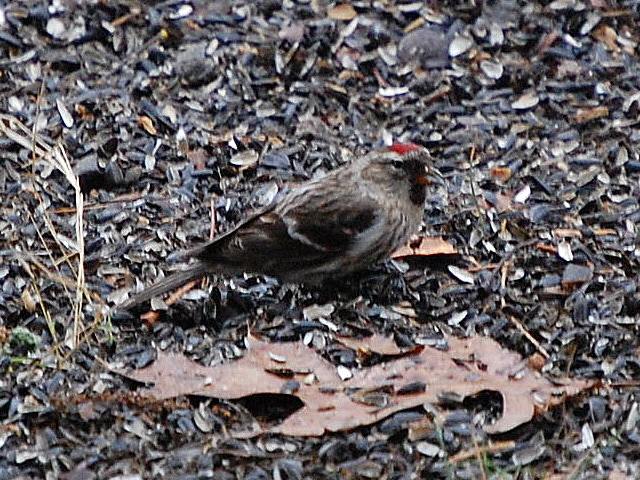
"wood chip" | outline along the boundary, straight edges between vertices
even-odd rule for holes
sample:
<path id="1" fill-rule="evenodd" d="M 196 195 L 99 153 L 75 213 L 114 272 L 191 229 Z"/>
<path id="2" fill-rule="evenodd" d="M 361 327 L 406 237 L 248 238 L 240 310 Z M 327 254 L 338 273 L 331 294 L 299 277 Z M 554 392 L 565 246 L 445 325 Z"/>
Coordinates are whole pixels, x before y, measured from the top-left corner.
<path id="1" fill-rule="evenodd" d="M 349 4 L 339 4 L 333 7 L 328 10 L 328 14 L 329 18 L 336 20 L 341 20 L 348 21 L 354 19 L 357 15 L 356 10 Z"/>
<path id="2" fill-rule="evenodd" d="M 576 115 L 575 119 L 577 123 L 584 123 L 596 119 L 606 117 L 609 115 L 609 110 L 607 106 L 599 106 L 591 108 L 583 109 L 579 109 Z"/>
<path id="3" fill-rule="evenodd" d="M 148 133 L 151 135 L 157 135 L 157 131 L 153 123 L 152 119 L 147 116 L 142 115 L 144 116 L 139 116 L 137 120 L 139 125 Z"/>

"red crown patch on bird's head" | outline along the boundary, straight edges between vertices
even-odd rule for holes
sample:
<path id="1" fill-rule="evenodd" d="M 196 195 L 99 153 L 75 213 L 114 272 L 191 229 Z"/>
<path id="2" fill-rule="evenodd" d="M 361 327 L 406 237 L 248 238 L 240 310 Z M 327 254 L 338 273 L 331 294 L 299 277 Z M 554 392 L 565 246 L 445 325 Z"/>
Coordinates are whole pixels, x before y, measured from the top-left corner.
<path id="1" fill-rule="evenodd" d="M 395 143 L 388 147 L 389 151 L 402 155 L 418 150 L 422 148 L 421 146 L 413 143 Z"/>

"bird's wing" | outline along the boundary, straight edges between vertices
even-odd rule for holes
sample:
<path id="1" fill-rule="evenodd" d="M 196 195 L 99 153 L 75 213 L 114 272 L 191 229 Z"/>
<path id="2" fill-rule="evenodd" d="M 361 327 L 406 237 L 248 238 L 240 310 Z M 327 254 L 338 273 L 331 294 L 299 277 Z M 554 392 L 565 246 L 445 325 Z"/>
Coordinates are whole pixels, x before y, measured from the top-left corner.
<path id="1" fill-rule="evenodd" d="M 263 273 L 284 278 L 295 278 L 306 270 L 313 270 L 336 259 L 348 256 L 350 250 L 366 231 L 376 226 L 379 221 L 379 208 L 375 202 L 354 192 L 342 192 L 336 198 L 326 199 L 321 196 L 298 195 L 294 191 L 292 196 L 276 207 L 265 210 L 251 217 L 230 232 L 194 250 L 195 256 L 215 269 Z"/>
<path id="2" fill-rule="evenodd" d="M 278 193 L 270 203 L 256 210 L 250 214 L 243 220 L 227 231 L 217 236 L 211 240 L 179 253 L 178 259 L 198 258 L 211 252 L 225 244 L 238 231 L 253 223 L 257 219 L 272 212 L 288 191 L 286 190 Z"/>

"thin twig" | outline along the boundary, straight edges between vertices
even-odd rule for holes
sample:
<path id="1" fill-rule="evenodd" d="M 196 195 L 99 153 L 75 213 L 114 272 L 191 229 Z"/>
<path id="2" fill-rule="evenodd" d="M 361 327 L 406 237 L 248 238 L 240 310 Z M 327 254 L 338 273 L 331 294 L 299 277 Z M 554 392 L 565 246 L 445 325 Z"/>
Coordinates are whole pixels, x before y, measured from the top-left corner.
<path id="1" fill-rule="evenodd" d="M 19 254 L 27 257 L 29 262 L 47 276 L 48 279 L 60 284 L 67 288 L 75 288 L 76 284 L 76 281 L 60 274 L 52 272 L 33 255 L 34 254 L 21 252 Z M 106 305 L 100 296 L 96 292 L 91 292 L 85 288 L 84 293 L 85 297 L 88 301 L 92 300 L 104 306 Z M 71 296 L 68 300 L 72 301 Z"/>
<path id="2" fill-rule="evenodd" d="M 536 348 L 545 358 L 545 359 L 549 359 L 550 357 L 549 353 L 546 350 L 528 331 L 522 324 L 519 320 L 512 316 L 508 316 L 509 319 L 521 332 Z"/>
<path id="3" fill-rule="evenodd" d="M 6 115 L 0 115 L 0 120 L 6 120 L 10 124 L 17 126 L 24 134 L 23 136 L 7 127 L 2 121 L 0 121 L 0 129 L 11 139 L 22 146 L 31 150 L 32 164 L 32 174 L 31 178 L 32 192 L 42 209 L 44 221 L 52 237 L 62 252 L 64 252 L 64 248 L 59 241 L 57 232 L 47 213 L 44 201 L 37 187 L 35 172 L 36 154 L 40 157 L 44 158 L 51 154 L 51 148 L 39 139 L 35 130 L 39 116 L 37 114 L 31 133 L 26 126 L 16 119 Z M 27 212 L 31 219 L 45 248 L 49 253 L 53 262 L 53 256 L 45 242 L 42 235 L 39 231 L 37 224 L 31 216 L 30 212 Z M 75 275 L 75 270 L 71 262 L 67 262 L 68 266 Z M 35 104 L 38 106 L 40 101 L 39 96 Z M 29 141 L 26 135 L 31 135 L 31 141 Z M 42 95 L 42 83 L 39 95 Z"/>
<path id="4" fill-rule="evenodd" d="M 176 290 L 169 295 L 164 302 L 168 306 L 172 305 L 182 298 L 185 294 L 196 286 L 199 280 L 192 280 L 186 284 Z M 160 315 L 158 311 L 154 310 L 150 310 L 139 316 L 144 322 L 147 326 L 151 326 L 159 319 Z"/>
<path id="5" fill-rule="evenodd" d="M 63 360 L 68 360 L 78 349 L 80 345 L 87 340 L 89 336 L 93 334 L 104 318 L 100 315 L 96 315 L 93 322 L 88 326 L 84 327 L 79 333 L 78 337 L 79 339 L 75 346 L 67 351 L 65 355 L 63 356 Z"/>
<path id="6" fill-rule="evenodd" d="M 20 145 L 24 148 L 30 150 L 34 148 L 39 157 L 43 157 L 51 151 L 51 147 L 42 141 L 37 136 L 35 139 L 35 146 L 29 139 L 33 132 L 21 122 L 14 117 L 4 114 L 0 114 L 0 130 L 11 140 Z M 10 126 L 14 126 L 23 133 L 21 134 L 13 130 Z M 10 125 L 8 126 L 3 122 L 6 122 Z M 26 168 L 26 164 L 21 167 Z"/>
<path id="7" fill-rule="evenodd" d="M 43 297 L 41 292 L 35 280 L 32 280 L 32 284 L 38 298 L 38 302 L 41 310 L 46 322 L 53 341 L 53 348 L 56 355 L 60 359 L 60 349 L 59 342 L 55 328 L 55 323 L 52 318 L 50 313 L 43 301 Z"/>
<path id="8" fill-rule="evenodd" d="M 64 254 L 63 258 L 73 274 L 77 276 L 76 270 L 70 260 L 69 256 L 65 254 L 66 249 L 65 248 L 60 241 L 58 233 L 49 216 L 46 210 L 43 205 L 43 219 L 48 229 L 50 234 L 57 245 L 61 253 Z M 42 198 L 38 192 L 37 196 L 42 204 L 44 205 Z M 58 262 L 54 263 L 57 267 Z"/>
<path id="9" fill-rule="evenodd" d="M 196 286 L 199 280 L 192 280 L 186 284 L 176 290 L 171 294 L 167 298 L 164 303 L 169 306 L 175 303 L 179 300 L 188 292 Z"/>
<path id="10" fill-rule="evenodd" d="M 143 197 L 143 194 L 139 192 L 134 192 L 126 194 L 107 200 L 102 203 L 94 203 L 84 204 L 84 211 L 105 209 L 115 204 L 130 202 L 136 201 Z M 76 207 L 61 207 L 53 210 L 53 213 L 61 215 L 62 214 L 76 214 Z"/>
<path id="11" fill-rule="evenodd" d="M 84 230 L 83 207 L 84 199 L 79 180 L 72 167 L 64 149 L 60 143 L 54 148 L 52 158 L 60 171 L 64 174 L 67 180 L 72 186 L 75 192 L 76 219 L 75 224 L 76 241 L 78 258 L 76 296 L 74 306 L 74 347 L 78 345 L 79 335 L 82 325 L 82 317 L 83 293 L 85 289 L 84 258 Z"/>
<path id="12" fill-rule="evenodd" d="M 476 437 L 473 434 L 473 439 L 475 455 L 477 461 L 480 467 L 482 476 L 482 480 L 487 480 L 487 476 L 485 466 L 483 460 L 483 456 L 482 458 L 483 453 L 479 450 Z"/>
<path id="13" fill-rule="evenodd" d="M 449 463 L 458 463 L 469 459 L 475 457 L 480 454 L 495 453 L 514 449 L 516 445 L 515 441 L 504 441 L 500 442 L 490 443 L 488 445 L 480 447 L 476 446 L 472 449 L 464 451 L 450 457 L 449 458 Z"/>
<path id="14" fill-rule="evenodd" d="M 119 27 L 127 23 L 131 20 L 140 15 L 141 11 L 139 8 L 132 8 L 130 12 L 117 18 L 110 22 L 113 28 Z"/>
<path id="15" fill-rule="evenodd" d="M 502 266 L 513 257 L 516 252 L 522 249 L 532 245 L 538 242 L 538 238 L 532 238 L 527 240 L 522 241 L 517 244 L 509 251 L 504 254 L 500 260 L 496 265 L 494 270 L 492 274 L 492 279 L 497 274 L 502 272 Z"/>

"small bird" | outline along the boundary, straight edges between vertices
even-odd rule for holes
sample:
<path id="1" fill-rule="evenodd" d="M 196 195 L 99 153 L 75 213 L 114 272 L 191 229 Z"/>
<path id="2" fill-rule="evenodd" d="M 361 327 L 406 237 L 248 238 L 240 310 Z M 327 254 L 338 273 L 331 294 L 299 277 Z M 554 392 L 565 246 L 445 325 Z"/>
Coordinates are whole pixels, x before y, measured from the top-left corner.
<path id="1" fill-rule="evenodd" d="M 330 276 L 338 277 L 362 270 L 384 259 L 407 242 L 410 236 L 417 231 L 422 220 L 427 187 L 439 173 L 431 164 L 428 150 L 413 143 L 398 143 L 358 158 L 321 178 L 308 181 L 288 191 L 268 205 L 253 214 L 225 234 L 185 252 L 183 256 L 196 260 L 185 270 L 176 272 L 144 290 L 117 307 L 126 310 L 210 273 L 229 275 L 248 273 L 264 274 L 291 283 L 317 283 Z"/>

